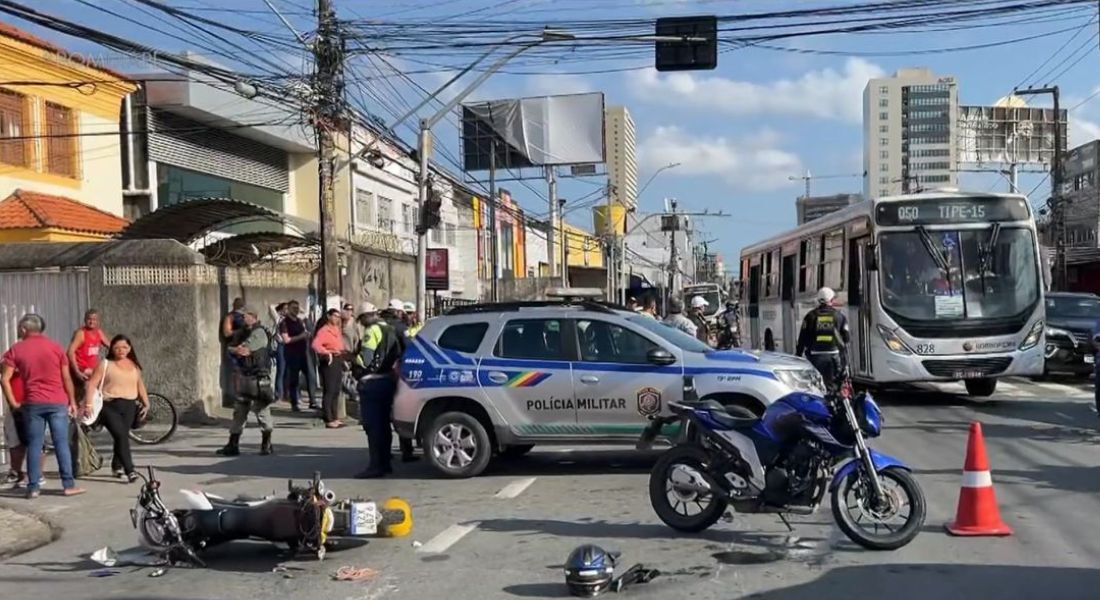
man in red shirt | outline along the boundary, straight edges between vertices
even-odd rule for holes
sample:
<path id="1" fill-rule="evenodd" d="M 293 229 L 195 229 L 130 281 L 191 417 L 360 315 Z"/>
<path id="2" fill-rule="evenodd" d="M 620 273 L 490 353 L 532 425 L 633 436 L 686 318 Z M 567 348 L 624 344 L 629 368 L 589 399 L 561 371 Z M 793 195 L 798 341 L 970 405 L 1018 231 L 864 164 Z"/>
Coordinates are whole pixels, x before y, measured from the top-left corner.
<path id="1" fill-rule="evenodd" d="M 24 417 L 28 435 L 27 460 L 28 481 L 26 498 L 33 499 L 39 497 L 42 474 L 41 464 L 46 426 L 50 429 L 63 486 L 63 496 L 81 495 L 85 491 L 75 486 L 68 430 L 70 417 L 88 413 L 88 406 L 78 410 L 67 356 L 61 346 L 44 335 L 45 323 L 37 314 L 26 314 L 20 320 L 18 326 L 20 341 L 13 345 L 0 362 L 0 387 L 8 404 L 18 406 Z M 24 385 L 24 399 L 17 403 L 11 383 L 15 372 L 19 373 Z"/>
<path id="2" fill-rule="evenodd" d="M 108 347 L 108 342 L 111 338 L 100 328 L 100 317 L 98 311 L 90 308 L 85 314 L 83 325 L 75 331 L 68 348 L 67 355 L 76 382 L 81 385 L 89 379 L 97 366 L 100 359 L 100 352 Z"/>

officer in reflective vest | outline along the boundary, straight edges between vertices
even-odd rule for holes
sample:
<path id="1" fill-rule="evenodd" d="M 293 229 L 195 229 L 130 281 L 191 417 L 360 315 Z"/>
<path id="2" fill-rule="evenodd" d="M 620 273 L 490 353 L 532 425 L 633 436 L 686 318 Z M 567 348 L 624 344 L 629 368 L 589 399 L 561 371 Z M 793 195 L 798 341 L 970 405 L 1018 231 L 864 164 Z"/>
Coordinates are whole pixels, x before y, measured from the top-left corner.
<path id="1" fill-rule="evenodd" d="M 398 376 L 397 369 L 402 351 L 403 340 L 389 323 L 379 317 L 376 308 L 368 302 L 363 302 L 357 320 L 360 327 L 360 341 L 352 368 L 353 373 L 358 382 L 360 418 L 368 439 L 369 451 L 369 463 L 366 470 L 356 475 L 357 478 L 378 478 L 392 473 L 391 458 L 392 435 L 391 417 Z"/>
<path id="2" fill-rule="evenodd" d="M 806 356 L 821 374 L 828 388 L 832 389 L 841 382 L 847 367 L 847 349 L 850 339 L 850 333 L 845 314 L 833 306 L 835 292 L 827 287 L 822 287 L 817 294 L 818 306 L 805 316 L 797 343 L 796 354 L 800 356 Z"/>

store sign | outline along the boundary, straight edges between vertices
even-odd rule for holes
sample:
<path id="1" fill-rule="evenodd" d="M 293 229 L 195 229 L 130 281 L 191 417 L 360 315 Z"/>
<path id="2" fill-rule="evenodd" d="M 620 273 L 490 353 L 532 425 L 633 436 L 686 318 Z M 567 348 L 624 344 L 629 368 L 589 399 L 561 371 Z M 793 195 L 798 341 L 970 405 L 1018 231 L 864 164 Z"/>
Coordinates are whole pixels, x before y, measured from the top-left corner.
<path id="1" fill-rule="evenodd" d="M 425 275 L 426 289 L 430 291 L 433 290 L 449 290 L 449 258 L 448 249 L 443 248 L 427 249 Z"/>

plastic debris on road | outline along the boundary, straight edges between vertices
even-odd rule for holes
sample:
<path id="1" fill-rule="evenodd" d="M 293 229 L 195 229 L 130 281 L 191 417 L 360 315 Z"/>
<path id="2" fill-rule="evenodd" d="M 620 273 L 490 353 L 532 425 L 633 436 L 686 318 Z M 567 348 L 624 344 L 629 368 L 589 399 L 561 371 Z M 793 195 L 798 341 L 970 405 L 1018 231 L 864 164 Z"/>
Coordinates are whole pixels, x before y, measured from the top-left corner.
<path id="1" fill-rule="evenodd" d="M 91 577 L 108 577 L 116 575 L 122 572 L 117 570 L 111 569 L 100 569 L 90 572 L 89 575 Z"/>
<path id="2" fill-rule="evenodd" d="M 118 561 L 118 554 L 113 549 L 108 546 L 95 551 L 90 557 L 91 560 L 105 567 L 114 567 Z"/>
<path id="3" fill-rule="evenodd" d="M 377 570 L 365 567 L 341 566 L 333 576 L 333 580 L 344 581 L 366 581 L 371 580 L 378 576 L 379 572 Z"/>
<path id="4" fill-rule="evenodd" d="M 155 578 L 163 576 L 166 572 L 166 568 L 158 568 L 149 573 L 148 577 Z"/>
<path id="5" fill-rule="evenodd" d="M 161 566 L 166 564 L 166 559 L 141 548 L 126 550 L 120 554 L 108 546 L 100 549 L 91 554 L 89 559 L 104 567 L 143 566 Z"/>

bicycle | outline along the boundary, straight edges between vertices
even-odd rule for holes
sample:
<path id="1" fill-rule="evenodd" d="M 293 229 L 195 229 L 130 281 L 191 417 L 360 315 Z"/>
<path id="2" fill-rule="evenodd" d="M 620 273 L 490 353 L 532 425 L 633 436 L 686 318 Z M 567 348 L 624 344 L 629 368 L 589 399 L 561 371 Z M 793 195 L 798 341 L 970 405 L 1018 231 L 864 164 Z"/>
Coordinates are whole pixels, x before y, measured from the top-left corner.
<path id="1" fill-rule="evenodd" d="M 148 393 L 149 403 L 149 409 L 144 420 L 139 428 L 129 430 L 129 437 L 133 442 L 143 445 L 157 445 L 165 442 L 175 433 L 178 427 L 178 414 L 174 405 L 165 396 L 155 393 Z M 90 426 L 85 426 L 85 431 L 99 432 L 103 430 L 105 426 L 98 422 Z"/>

